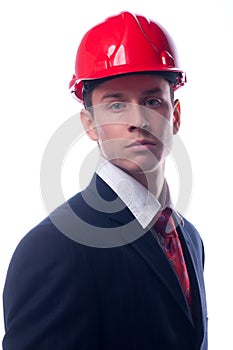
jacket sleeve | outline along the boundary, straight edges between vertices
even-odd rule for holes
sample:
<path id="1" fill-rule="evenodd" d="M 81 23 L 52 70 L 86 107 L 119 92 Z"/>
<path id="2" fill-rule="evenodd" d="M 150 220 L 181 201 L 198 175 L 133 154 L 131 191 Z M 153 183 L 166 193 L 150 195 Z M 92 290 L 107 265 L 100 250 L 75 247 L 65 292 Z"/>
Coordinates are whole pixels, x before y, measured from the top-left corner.
<path id="1" fill-rule="evenodd" d="M 20 243 L 14 253 L 10 263 L 6 279 L 3 295 L 4 310 L 5 334 L 3 341 L 3 350 L 49 350 L 53 349 L 60 350 L 94 349 L 98 348 L 96 341 L 96 330 L 97 316 L 93 293 L 94 288 L 90 284 L 91 271 L 87 264 L 85 249 L 61 234 L 55 231 L 53 227 L 48 225 L 38 227 L 28 234 Z"/>

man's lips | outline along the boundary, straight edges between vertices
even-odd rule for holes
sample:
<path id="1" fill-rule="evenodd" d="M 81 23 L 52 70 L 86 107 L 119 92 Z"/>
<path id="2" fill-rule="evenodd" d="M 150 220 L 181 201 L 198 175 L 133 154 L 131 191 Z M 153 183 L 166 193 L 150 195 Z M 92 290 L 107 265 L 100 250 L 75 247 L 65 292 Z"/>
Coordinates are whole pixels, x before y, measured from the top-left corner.
<path id="1" fill-rule="evenodd" d="M 156 141 L 153 141 L 144 139 L 142 140 L 138 140 L 133 142 L 129 144 L 126 148 L 134 150 L 138 150 L 153 149 L 156 145 Z"/>

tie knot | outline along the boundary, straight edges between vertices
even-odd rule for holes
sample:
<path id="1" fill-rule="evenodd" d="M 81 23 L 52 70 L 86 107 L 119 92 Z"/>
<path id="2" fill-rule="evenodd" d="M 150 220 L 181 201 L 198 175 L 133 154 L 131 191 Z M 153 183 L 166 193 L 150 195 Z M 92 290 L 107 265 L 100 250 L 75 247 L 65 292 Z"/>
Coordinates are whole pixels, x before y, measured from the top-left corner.
<path id="1" fill-rule="evenodd" d="M 161 211 L 159 216 L 154 226 L 155 230 L 159 232 L 162 236 L 167 237 L 176 236 L 177 234 L 174 221 L 172 215 L 172 211 L 170 208 L 166 208 L 162 211 Z"/>

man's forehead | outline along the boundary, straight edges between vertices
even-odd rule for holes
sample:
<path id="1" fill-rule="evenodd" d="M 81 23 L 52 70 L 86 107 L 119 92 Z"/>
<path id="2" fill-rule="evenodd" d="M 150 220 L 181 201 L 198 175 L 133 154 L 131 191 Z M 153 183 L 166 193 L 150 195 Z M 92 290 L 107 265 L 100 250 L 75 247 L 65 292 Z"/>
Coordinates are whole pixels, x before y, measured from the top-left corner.
<path id="1" fill-rule="evenodd" d="M 93 91 L 93 96 L 102 95 L 102 98 L 119 97 L 119 98 L 125 94 L 132 93 L 143 95 L 158 94 L 162 94 L 170 89 L 169 84 L 165 79 L 159 76 L 147 74 L 141 75 L 140 76 L 135 74 L 135 75 L 126 76 L 122 77 L 116 77 L 110 80 L 108 80 L 98 85 Z"/>
<path id="2" fill-rule="evenodd" d="M 114 81 L 117 79 L 133 76 L 144 76 L 159 77 L 164 79 L 170 83 L 172 83 L 175 78 L 176 73 L 172 72 L 152 71 L 154 72 L 145 72 L 139 71 L 141 72 L 132 72 L 130 73 L 117 75 L 103 78 L 91 80 L 87 80 L 83 81 L 83 90 L 91 92 L 92 91 L 98 86 L 108 81 Z"/>

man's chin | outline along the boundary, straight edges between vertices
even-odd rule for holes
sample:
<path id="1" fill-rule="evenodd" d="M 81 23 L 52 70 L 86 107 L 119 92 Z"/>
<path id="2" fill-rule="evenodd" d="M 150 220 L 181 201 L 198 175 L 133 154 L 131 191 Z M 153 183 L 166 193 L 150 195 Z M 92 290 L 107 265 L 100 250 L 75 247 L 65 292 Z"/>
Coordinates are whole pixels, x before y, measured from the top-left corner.
<path id="1" fill-rule="evenodd" d="M 112 160 L 111 162 L 118 167 L 130 175 L 143 174 L 151 173 L 155 172 L 161 167 L 161 163 L 159 161 L 155 162 L 156 161 L 151 162 L 135 163 L 137 162 L 123 160 L 119 159 L 115 160 Z"/>

